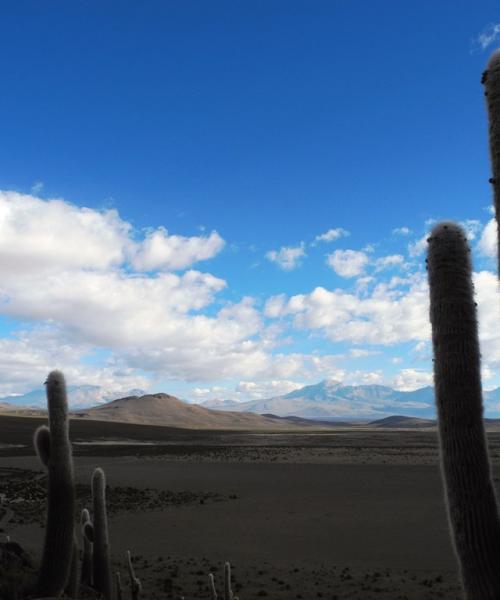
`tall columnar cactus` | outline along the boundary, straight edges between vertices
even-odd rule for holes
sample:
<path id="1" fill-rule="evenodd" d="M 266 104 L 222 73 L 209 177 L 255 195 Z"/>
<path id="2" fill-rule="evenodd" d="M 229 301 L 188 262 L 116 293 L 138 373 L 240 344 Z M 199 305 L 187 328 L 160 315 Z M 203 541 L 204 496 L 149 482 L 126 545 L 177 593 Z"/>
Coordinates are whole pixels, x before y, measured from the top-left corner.
<path id="1" fill-rule="evenodd" d="M 489 120 L 489 135 L 490 155 L 492 167 L 492 177 L 489 181 L 493 184 L 494 196 L 494 204 L 497 223 L 497 239 L 500 247 L 500 229 L 498 225 L 500 218 L 500 50 L 498 50 L 491 56 L 486 70 L 483 75 L 483 82 L 485 86 L 485 92 L 488 110 Z M 500 254 L 499 252 L 498 263 L 498 273 L 500 277 Z"/>
<path id="2" fill-rule="evenodd" d="M 446 493 L 448 513 L 456 555 L 459 561 L 463 587 L 467 598 L 477 600 L 500 599 L 500 522 L 498 517 L 496 498 L 491 476 L 487 445 L 482 415 L 483 409 L 480 370 L 480 356 L 476 310 L 471 273 L 470 250 L 463 230 L 455 223 L 441 223 L 434 228 L 429 239 L 428 258 L 428 273 L 430 289 L 430 314 L 434 354 L 434 376 L 439 428 L 441 464 Z"/>
<path id="3" fill-rule="evenodd" d="M 34 446 L 41 461 L 48 471 L 48 505 L 44 545 L 37 587 L 37 594 L 42 597 L 59 596 L 64 590 L 70 571 L 73 546 L 75 502 L 75 487 L 71 446 L 69 438 L 68 408 L 65 382 L 63 374 L 58 371 L 54 371 L 49 374 L 46 385 L 49 427 L 43 426 L 36 430 L 34 438 Z"/>
<path id="4" fill-rule="evenodd" d="M 110 549 L 106 505 L 105 490 L 106 484 L 104 471 L 100 468 L 96 468 L 93 473 L 92 482 L 93 514 L 93 569 L 94 587 L 98 592 L 104 596 L 105 600 L 112 600 L 112 578 L 110 562 Z"/>

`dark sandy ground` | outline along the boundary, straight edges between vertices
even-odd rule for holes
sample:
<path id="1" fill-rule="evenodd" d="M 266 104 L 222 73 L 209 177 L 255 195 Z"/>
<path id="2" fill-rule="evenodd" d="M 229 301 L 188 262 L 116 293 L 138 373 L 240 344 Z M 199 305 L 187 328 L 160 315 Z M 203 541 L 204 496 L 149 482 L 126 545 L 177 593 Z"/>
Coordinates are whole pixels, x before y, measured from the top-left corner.
<path id="1" fill-rule="evenodd" d="M 245 463 L 237 462 L 153 459 L 102 456 L 75 458 L 78 480 L 87 483 L 95 464 L 105 469 L 111 487 L 155 488 L 179 493 L 189 491 L 197 495 L 214 493 L 222 497 L 220 501 L 172 505 L 155 509 L 111 510 L 111 541 L 115 561 L 125 575 L 124 553 L 129 548 L 136 559 L 137 574 L 143 581 L 147 598 L 208 598 L 207 573 L 214 570 L 220 581 L 224 560 L 231 560 L 237 590 L 242 600 L 267 596 L 275 598 L 460 598 L 455 561 L 449 539 L 438 465 Z M 36 551 L 42 541 L 42 529 L 36 524 L 14 524 L 6 529 L 13 539 Z M 11 457 L 0 459 L 0 467 L 39 469 L 34 457 Z"/>
<path id="2" fill-rule="evenodd" d="M 111 430 L 103 426 L 72 431 L 72 440 L 81 442 L 74 446 L 76 472 L 80 487 L 80 505 L 84 504 L 93 467 L 102 466 L 107 474 L 111 540 L 114 563 L 126 581 L 125 552 L 130 549 L 145 590 L 144 598 L 208 599 L 207 575 L 211 570 L 221 584 L 224 560 L 233 564 L 234 587 L 241 600 L 313 598 L 418 600 L 461 598 L 456 563 L 449 537 L 438 458 L 436 431 L 343 431 L 313 434 L 270 434 L 166 431 L 162 428 L 115 428 Z M 12 426 L 0 455 L 0 499 L 2 469 L 27 469 L 42 472 L 28 444 L 33 427 L 24 426 L 20 437 Z M 38 501 L 38 517 L 11 515 L 3 525 L 4 533 L 37 554 L 42 541 L 43 502 Z M 496 485 L 500 480 L 500 433 L 489 433 Z M 11 486 L 9 495 L 23 496 Z"/>

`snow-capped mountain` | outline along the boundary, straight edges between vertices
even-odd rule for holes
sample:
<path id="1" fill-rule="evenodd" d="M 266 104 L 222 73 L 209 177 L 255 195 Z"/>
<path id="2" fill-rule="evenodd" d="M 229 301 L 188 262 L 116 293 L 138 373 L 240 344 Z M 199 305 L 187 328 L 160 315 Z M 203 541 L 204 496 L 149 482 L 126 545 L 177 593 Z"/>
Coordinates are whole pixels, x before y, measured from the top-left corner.
<path id="1" fill-rule="evenodd" d="M 347 386 L 335 380 L 325 380 L 320 383 L 303 387 L 284 395 L 266 399 L 243 402 L 217 401 L 203 403 L 207 407 L 216 407 L 220 410 L 245 411 L 263 414 L 270 413 L 280 416 L 297 416 L 305 418 L 326 419 L 376 419 L 396 414 L 406 416 L 435 419 L 434 396 L 433 387 L 426 387 L 410 392 L 398 391 L 386 386 L 374 385 Z"/>

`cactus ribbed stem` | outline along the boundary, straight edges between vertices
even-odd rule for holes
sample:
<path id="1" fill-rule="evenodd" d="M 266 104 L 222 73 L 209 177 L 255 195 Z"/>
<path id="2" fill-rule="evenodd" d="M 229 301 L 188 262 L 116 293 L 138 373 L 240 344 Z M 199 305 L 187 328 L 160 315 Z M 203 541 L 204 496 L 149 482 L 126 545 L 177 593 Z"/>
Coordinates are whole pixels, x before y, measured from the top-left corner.
<path id="1" fill-rule="evenodd" d="M 49 374 L 46 384 L 48 406 L 49 428 L 41 427 L 35 434 L 34 440 L 38 455 L 48 471 L 48 501 L 47 520 L 44 545 L 39 575 L 37 590 L 39 596 L 59 596 L 64 590 L 70 571 L 73 544 L 75 499 L 75 490 L 72 455 L 69 437 L 68 408 L 64 376 L 59 371 L 54 371 Z"/>
<path id="2" fill-rule="evenodd" d="M 430 315 L 434 353 L 434 377 L 439 429 L 441 464 L 445 487 L 448 513 L 456 555 L 459 562 L 463 586 L 467 598 L 471 600 L 498 600 L 500 596 L 500 522 L 498 517 L 496 498 L 491 476 L 487 445 L 482 415 L 483 410 L 480 371 L 480 355 L 476 311 L 471 273 L 470 251 L 463 230 L 455 223 L 441 223 L 434 228 L 429 239 L 428 260 L 428 273 L 430 289 Z"/>
<path id="3" fill-rule="evenodd" d="M 96 468 L 93 473 L 92 484 L 93 510 L 93 568 L 94 588 L 104 596 L 105 600 L 112 600 L 112 579 L 110 563 L 110 548 L 106 507 L 105 488 L 106 484 L 104 471 L 100 468 Z"/>
<path id="4" fill-rule="evenodd" d="M 485 90 L 489 119 L 489 135 L 490 155 L 492 170 L 492 177 L 490 180 L 493 185 L 494 195 L 494 204 L 497 226 L 497 239 L 499 242 L 498 246 L 500 249 L 500 230 L 499 226 L 500 214 L 500 49 L 491 55 L 487 68 L 483 75 L 483 82 L 485 86 Z M 500 277 L 500 254 L 499 252 L 498 265 L 498 273 Z"/>

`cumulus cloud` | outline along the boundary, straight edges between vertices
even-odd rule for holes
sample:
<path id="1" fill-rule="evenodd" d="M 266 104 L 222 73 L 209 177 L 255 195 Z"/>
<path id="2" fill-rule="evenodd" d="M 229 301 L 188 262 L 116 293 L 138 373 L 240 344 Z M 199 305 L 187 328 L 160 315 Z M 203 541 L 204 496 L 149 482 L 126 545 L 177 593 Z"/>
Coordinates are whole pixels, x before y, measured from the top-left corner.
<path id="1" fill-rule="evenodd" d="M 218 233 L 190 238 L 168 234 L 163 228 L 149 233 L 144 240 L 137 240 L 137 232 L 113 210 L 101 211 L 75 206 L 61 199 L 45 200 L 13 192 L 0 192 L 0 309 L 3 314 L 16 319 L 44 325 L 58 338 L 49 354 L 39 336 L 30 340 L 30 346 L 18 341 L 2 340 L 5 348 L 3 361 L 13 374 L 5 379 L 18 385 L 32 379 L 19 367 L 19 376 L 11 366 L 14 358 L 31 368 L 33 361 L 39 366 L 34 377 L 44 377 L 48 370 L 58 365 L 80 382 L 79 373 L 88 373 L 81 364 L 89 348 L 107 349 L 120 363 L 121 368 L 105 371 L 128 383 L 121 387 L 145 387 L 143 378 L 131 374 L 147 372 L 191 380 L 197 377 L 216 378 L 221 367 L 230 374 L 254 374 L 267 368 L 272 335 L 262 324 L 260 315 L 249 298 L 226 304 L 207 315 L 201 313 L 214 303 L 216 296 L 227 286 L 225 281 L 211 274 L 190 269 L 180 273 L 162 272 L 166 269 L 178 269 L 215 255 L 224 244 Z M 66 347 L 81 348 L 69 361 L 61 363 Z M 142 271 L 161 270 L 152 274 Z M 15 389 L 3 389 L 8 394 Z"/>
<path id="2" fill-rule="evenodd" d="M 273 250 L 267 252 L 265 256 L 268 260 L 277 264 L 282 270 L 292 270 L 296 268 L 300 265 L 301 259 L 305 257 L 306 255 L 303 242 L 301 242 L 299 246 L 292 247 L 292 246 L 282 246 L 279 251 Z"/>
<path id="3" fill-rule="evenodd" d="M 484 228 L 481 234 L 480 238 L 478 242 L 477 247 L 480 253 L 484 256 L 495 258 L 497 257 L 497 247 L 498 243 L 497 236 L 497 228 L 496 219 L 492 218 L 487 224 Z"/>
<path id="4" fill-rule="evenodd" d="M 320 242 L 324 242 L 328 243 L 343 237 L 349 236 L 351 234 L 343 228 L 332 228 L 322 234 L 318 235 L 314 238 L 313 245 L 314 245 Z"/>
<path id="5" fill-rule="evenodd" d="M 348 341 L 352 343 L 363 343 L 388 345 L 413 340 L 426 340 L 431 335 L 428 314 L 428 291 L 426 279 L 422 276 L 415 276 L 407 290 L 392 287 L 391 284 L 378 284 L 371 293 L 365 296 L 339 289 L 331 291 L 319 286 L 309 294 L 302 294 L 293 296 L 283 303 L 279 316 L 283 317 L 290 316 L 296 329 L 319 330 L 331 341 Z"/>
<path id="6" fill-rule="evenodd" d="M 132 261 L 133 267 L 139 271 L 164 270 L 173 270 L 184 269 L 197 262 L 212 258 L 219 253 L 226 243 L 215 230 L 208 236 L 197 236 L 187 237 L 176 235 L 168 235 L 167 229 L 159 228 L 149 234 L 143 242 L 137 245 Z"/>
<path id="7" fill-rule="evenodd" d="M 327 264 L 341 277 L 349 278 L 361 275 L 369 261 L 368 255 L 364 252 L 347 249 L 348 250 L 337 250 L 327 256 Z"/>

